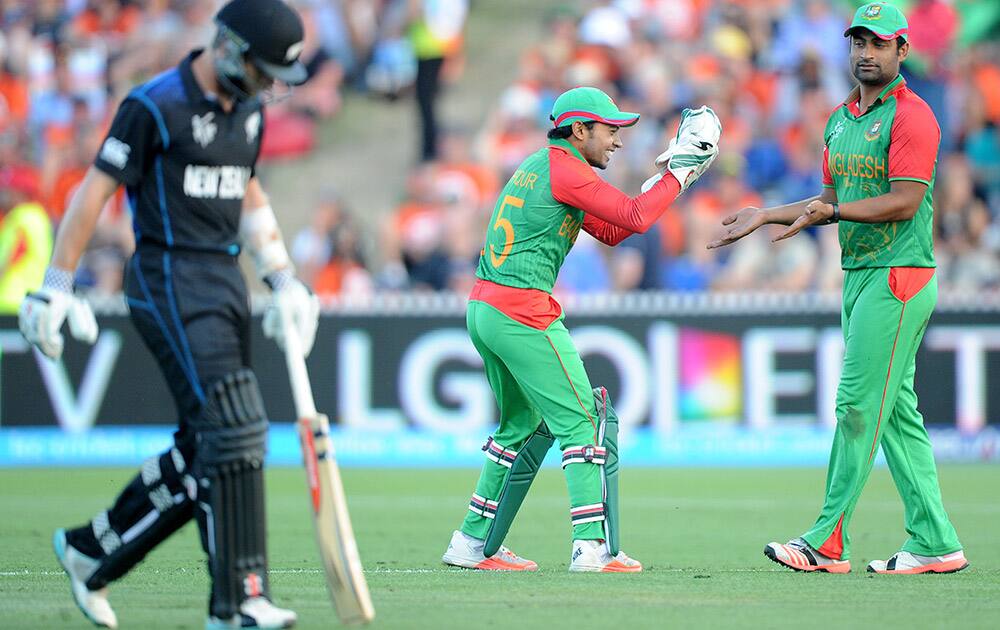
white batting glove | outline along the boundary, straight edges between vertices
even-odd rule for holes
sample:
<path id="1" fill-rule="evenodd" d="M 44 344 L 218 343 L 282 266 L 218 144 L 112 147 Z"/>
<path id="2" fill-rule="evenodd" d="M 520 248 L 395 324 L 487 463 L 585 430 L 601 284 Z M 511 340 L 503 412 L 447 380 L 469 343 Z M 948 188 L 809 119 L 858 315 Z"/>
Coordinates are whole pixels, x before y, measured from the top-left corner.
<path id="1" fill-rule="evenodd" d="M 308 356 L 313 346 L 318 325 L 319 305 L 317 297 L 300 281 L 294 277 L 288 269 L 272 273 L 265 281 L 272 287 L 272 301 L 265 311 L 263 326 L 265 336 L 274 340 L 280 348 L 284 350 L 285 332 L 285 321 L 289 321 L 292 330 L 297 333 L 304 356 Z"/>
<path id="2" fill-rule="evenodd" d="M 89 344 L 95 343 L 98 335 L 98 326 L 93 312 L 88 302 L 72 293 L 73 276 L 71 272 L 50 267 L 46 271 L 42 288 L 27 295 L 21 304 L 18 315 L 20 331 L 27 341 L 39 348 L 42 353 L 55 360 L 60 357 L 64 347 L 64 339 L 60 331 L 64 322 L 68 319 L 70 333 L 74 338 Z"/>
<path id="3" fill-rule="evenodd" d="M 656 158 L 655 163 L 661 177 L 667 172 L 671 173 L 681 185 L 680 192 L 684 192 L 691 185 L 711 166 L 718 154 L 718 145 L 722 130 L 721 123 L 713 110 L 706 105 L 694 110 L 684 108 L 676 136 L 671 140 L 667 150 Z M 655 175 L 643 185 L 643 191 L 648 190 L 659 178 Z"/>

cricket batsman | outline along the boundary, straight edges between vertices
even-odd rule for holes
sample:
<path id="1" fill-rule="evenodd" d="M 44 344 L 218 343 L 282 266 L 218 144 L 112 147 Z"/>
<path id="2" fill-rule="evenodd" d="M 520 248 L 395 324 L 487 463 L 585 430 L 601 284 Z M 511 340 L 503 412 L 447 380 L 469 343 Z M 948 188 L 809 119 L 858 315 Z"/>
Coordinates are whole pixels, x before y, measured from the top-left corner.
<path id="1" fill-rule="evenodd" d="M 503 188 L 491 217 L 467 311 L 467 328 L 484 364 L 486 375 L 500 409 L 499 427 L 482 448 L 487 457 L 460 530 L 455 531 L 442 561 L 446 564 L 473 569 L 523 571 L 537 570 L 536 563 L 518 556 L 501 544 L 546 453 L 557 439 L 569 493 L 573 539 L 569 571 L 602 572 L 640 572 L 642 565 L 619 550 L 617 418 L 604 387 L 593 389 L 580 356 L 564 324 L 562 307 L 551 295 L 558 273 L 581 228 L 607 245 L 616 245 L 633 233 L 644 233 L 670 206 L 674 199 L 701 176 L 717 155 L 722 126 L 709 108 L 685 110 L 676 136 L 656 161 L 658 172 L 644 184 L 642 194 L 632 198 L 602 180 L 592 168 L 606 169 L 615 151 L 622 147 L 620 129 L 636 124 L 640 114 L 621 111 L 607 94 L 593 87 L 576 87 L 559 96 L 552 107 L 548 146 L 527 157 Z"/>
<path id="2" fill-rule="evenodd" d="M 74 271 L 103 206 L 120 185 L 125 187 L 132 211 L 136 248 L 126 268 L 125 291 L 131 319 L 160 367 L 177 406 L 179 421 L 172 448 L 147 460 L 110 506 L 79 527 L 55 531 L 54 550 L 69 578 L 73 597 L 84 615 L 98 626 L 116 628 L 118 619 L 108 600 L 108 585 L 125 575 L 159 544 L 194 518 L 206 553 L 211 584 L 206 628 L 287 628 L 297 622 L 295 613 L 271 603 L 267 570 L 264 465 L 268 421 L 249 355 L 250 311 L 246 285 L 237 258 L 242 248 L 250 253 L 260 277 L 272 288 L 274 304 L 265 316 L 265 334 L 283 344 L 283 318 L 288 316 L 306 351 L 313 345 L 318 313 L 316 298 L 295 277 L 273 213 L 255 173 L 263 130 L 262 97 L 277 83 L 291 85 L 303 82 L 308 72 L 299 60 L 304 32 L 299 14 L 279 0 L 232 0 L 216 14 L 217 33 L 211 48 L 194 50 L 176 67 L 133 89 L 119 106 L 106 139 L 71 204 L 57 234 L 53 256 L 40 290 L 25 297 L 19 313 L 19 326 L 26 339 L 51 358 L 58 358 L 63 350 L 62 324 L 67 318 L 72 336 L 94 343 L 98 328 L 89 304 L 73 294 Z"/>
<path id="3" fill-rule="evenodd" d="M 789 238 L 808 226 L 838 223 L 844 273 L 842 316 L 845 353 L 836 399 L 837 424 L 828 468 L 824 506 L 813 527 L 787 544 L 769 543 L 763 553 L 774 562 L 798 571 L 850 572 L 850 521 L 880 445 L 904 505 L 905 528 L 910 537 L 889 560 L 874 560 L 866 570 L 877 573 L 951 573 L 969 566 L 942 502 L 933 454 L 914 391 L 915 356 L 938 296 L 932 233 L 932 202 L 940 129 L 929 106 L 907 87 L 898 70 L 909 51 L 907 20 L 898 8 L 885 3 L 869 3 L 858 9 L 845 35 L 850 41 L 850 67 L 859 84 L 830 116 L 824 133 L 823 190 L 819 196 L 771 209 L 746 208 L 722 220 L 728 229 L 710 248 L 732 243 L 767 223 L 790 226 L 774 240 Z"/>

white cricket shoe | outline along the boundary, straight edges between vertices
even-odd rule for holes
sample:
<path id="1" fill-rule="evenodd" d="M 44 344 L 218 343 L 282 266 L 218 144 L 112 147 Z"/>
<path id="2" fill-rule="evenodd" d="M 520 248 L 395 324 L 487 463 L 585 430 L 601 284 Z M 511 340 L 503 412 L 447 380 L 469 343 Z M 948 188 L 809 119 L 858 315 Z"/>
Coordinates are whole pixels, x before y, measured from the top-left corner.
<path id="1" fill-rule="evenodd" d="M 841 574 L 849 573 L 851 569 L 850 560 L 838 560 L 824 555 L 812 547 L 802 538 L 796 538 L 784 544 L 773 542 L 767 544 L 764 549 L 764 555 L 776 563 L 796 571 L 811 572 L 823 572 Z"/>
<path id="2" fill-rule="evenodd" d="M 886 574 L 953 573 L 966 569 L 969 565 L 962 550 L 955 552 L 941 556 L 924 556 L 905 551 L 899 551 L 887 560 L 873 560 L 867 567 L 867 572 Z"/>
<path id="3" fill-rule="evenodd" d="M 83 554 L 67 543 L 65 530 L 60 528 L 55 531 L 53 538 L 53 545 L 56 556 L 70 580 L 73 597 L 78 607 L 89 620 L 97 626 L 115 629 L 118 625 L 117 618 L 107 599 L 108 591 L 107 587 L 96 590 L 87 589 L 86 581 L 99 566 L 99 561 Z"/>
<path id="4" fill-rule="evenodd" d="M 628 556 L 621 550 L 616 556 L 611 556 L 604 541 L 594 540 L 574 540 L 572 545 L 571 560 L 568 571 L 575 572 L 594 572 L 627 573 L 641 572 L 643 568 L 640 562 Z"/>
<path id="5" fill-rule="evenodd" d="M 206 630 L 221 630 L 233 628 L 254 628 L 262 630 L 274 630 L 293 627 L 297 620 L 296 612 L 278 607 L 264 597 L 259 596 L 246 599 L 240 606 L 240 614 L 227 619 L 210 616 L 206 622 Z"/>
<path id="6" fill-rule="evenodd" d="M 483 550 L 485 545 L 484 540 L 469 536 L 460 530 L 456 530 L 442 559 L 445 564 L 464 568 L 484 570 L 505 571 L 536 571 L 539 566 L 533 561 L 522 558 L 504 546 L 501 546 L 497 553 L 489 558 L 485 558 Z"/>

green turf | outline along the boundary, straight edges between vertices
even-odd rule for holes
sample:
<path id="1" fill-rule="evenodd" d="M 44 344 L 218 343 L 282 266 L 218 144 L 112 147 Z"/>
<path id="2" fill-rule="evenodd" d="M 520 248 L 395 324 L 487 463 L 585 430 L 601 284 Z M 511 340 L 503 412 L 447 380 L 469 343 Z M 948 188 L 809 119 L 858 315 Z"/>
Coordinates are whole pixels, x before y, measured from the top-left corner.
<path id="1" fill-rule="evenodd" d="M 949 467 L 940 470 L 945 501 L 974 567 L 950 576 L 870 576 L 862 571 L 869 558 L 889 555 L 903 540 L 901 508 L 886 470 L 874 470 L 853 525 L 855 572 L 845 576 L 799 574 L 780 569 L 762 556 L 763 544 L 797 535 L 816 516 L 823 482 L 822 470 L 673 469 L 624 471 L 622 482 L 625 549 L 648 567 L 641 575 L 570 575 L 565 571 L 569 552 L 569 529 L 564 485 L 558 470 L 543 471 L 507 541 L 512 548 L 541 565 L 538 574 L 496 574 L 444 569 L 438 562 L 451 532 L 461 520 L 476 473 L 470 470 L 428 471 L 347 470 L 345 476 L 356 529 L 381 628 L 447 628 L 495 626 L 550 629 L 606 625 L 628 628 L 748 627 L 917 627 L 994 628 L 1000 625 L 1000 466 Z M 0 530 L 0 628 L 89 627 L 72 603 L 65 580 L 49 548 L 52 527 L 73 524 L 101 508 L 131 473 L 117 470 L 0 471 L 0 503 L 4 516 Z M 207 582 L 195 527 L 190 524 L 111 590 L 122 628 L 196 628 L 202 625 Z M 328 627 L 334 623 L 316 559 L 301 470 L 281 469 L 269 472 L 268 483 L 272 584 L 276 600 L 299 611 L 302 628 Z"/>

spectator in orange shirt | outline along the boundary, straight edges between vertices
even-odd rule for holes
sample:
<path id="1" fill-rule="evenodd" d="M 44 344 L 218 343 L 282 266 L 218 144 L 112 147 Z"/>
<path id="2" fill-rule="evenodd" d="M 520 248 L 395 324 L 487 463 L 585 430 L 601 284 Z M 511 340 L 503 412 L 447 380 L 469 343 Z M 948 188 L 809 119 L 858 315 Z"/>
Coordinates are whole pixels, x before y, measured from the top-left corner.
<path id="1" fill-rule="evenodd" d="M 12 72 L 5 63 L 0 70 L 0 128 L 10 125 L 23 125 L 28 117 L 30 97 L 27 84 L 23 77 Z"/>
<path id="2" fill-rule="evenodd" d="M 73 20 L 72 29 L 76 35 L 83 37 L 98 37 L 115 52 L 120 49 L 126 37 L 136 29 L 142 17 L 140 9 L 132 4 L 126 4 L 120 0 L 88 0 L 87 7 Z"/>

